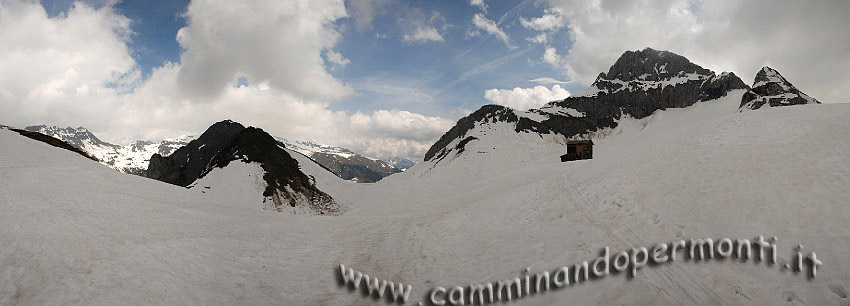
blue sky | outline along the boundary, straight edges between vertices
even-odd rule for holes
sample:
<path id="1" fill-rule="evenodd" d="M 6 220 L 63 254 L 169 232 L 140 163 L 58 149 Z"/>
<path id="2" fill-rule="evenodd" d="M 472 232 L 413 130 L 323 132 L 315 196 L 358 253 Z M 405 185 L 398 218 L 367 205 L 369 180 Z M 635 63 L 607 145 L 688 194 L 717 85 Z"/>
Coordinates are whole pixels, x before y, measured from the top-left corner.
<path id="1" fill-rule="evenodd" d="M 545 46 L 529 42 L 526 38 L 536 35 L 536 31 L 525 28 L 520 23 L 520 17 L 531 18 L 542 16 L 547 5 L 533 1 L 493 1 L 487 4 L 487 12 L 465 1 L 446 0 L 442 1 L 401 1 L 388 3 L 375 17 L 370 28 L 357 30 L 355 16 L 340 19 L 335 23 L 342 35 L 335 49 L 351 62 L 343 67 L 332 67 L 329 71 L 334 77 L 352 86 L 356 93 L 331 105 L 332 110 L 373 112 L 377 110 L 397 108 L 428 115 L 456 118 L 489 102 L 483 96 L 484 90 L 496 88 L 530 87 L 536 84 L 527 81 L 543 77 L 565 80 L 565 76 L 560 70 L 541 61 Z M 149 77 L 152 69 L 160 66 L 167 61 L 179 63 L 181 49 L 176 39 L 177 30 L 187 25 L 186 10 L 189 0 L 150 1 L 138 0 L 123 0 L 115 4 L 114 9 L 131 20 L 132 37 L 128 44 L 145 78 Z M 427 25 L 437 28 L 444 41 L 412 42 L 404 41 L 405 24 L 409 18 L 422 18 Z M 476 28 L 470 20 L 477 13 L 493 21 L 509 36 L 514 48 L 509 48 L 499 39 Z M 42 3 L 50 16 L 67 13 L 75 1 L 67 0 L 44 0 Z M 551 44 L 568 46 L 569 40 L 561 28 L 559 35 L 552 35 Z M 564 86 L 571 91 L 579 90 L 587 85 L 572 83 Z M 94 0 L 88 3 L 96 7 L 102 5 Z M 281 35 L 285 35 L 285 29 L 281 29 Z"/>
<path id="2" fill-rule="evenodd" d="M 525 111 L 582 91 L 624 52 L 648 47 L 675 52 L 714 72 L 733 71 L 749 84 L 761 66 L 772 66 L 804 92 L 824 103 L 845 102 L 850 92 L 850 17 L 850 1 L 738 0 L 598 0 L 455 0 L 425 1 L 403 0 L 180 0 L 158 1 L 122 0 L 0 0 L 0 124 L 22 126 L 42 124 L 88 128 L 102 139 L 118 144 L 199 134 L 213 123 L 227 118 L 265 129 L 273 135 L 346 147 L 369 156 L 421 158 L 432 144 L 466 114 L 489 102 Z"/>

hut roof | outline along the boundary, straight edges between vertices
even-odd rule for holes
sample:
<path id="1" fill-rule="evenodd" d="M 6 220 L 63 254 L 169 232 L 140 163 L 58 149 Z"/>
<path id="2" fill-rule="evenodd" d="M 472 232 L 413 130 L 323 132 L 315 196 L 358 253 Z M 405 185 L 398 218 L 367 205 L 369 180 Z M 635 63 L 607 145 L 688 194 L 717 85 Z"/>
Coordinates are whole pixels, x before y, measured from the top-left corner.
<path id="1" fill-rule="evenodd" d="M 567 141 L 567 145 L 588 144 L 593 145 L 593 142 L 590 140 L 569 140 L 571 141 Z"/>

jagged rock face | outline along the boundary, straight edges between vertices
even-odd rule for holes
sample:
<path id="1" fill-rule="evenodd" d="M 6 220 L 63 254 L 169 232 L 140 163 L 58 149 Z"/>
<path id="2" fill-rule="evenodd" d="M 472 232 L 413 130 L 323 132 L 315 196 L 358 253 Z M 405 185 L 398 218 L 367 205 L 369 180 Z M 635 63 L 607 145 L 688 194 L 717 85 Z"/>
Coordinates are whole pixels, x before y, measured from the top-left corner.
<path id="1" fill-rule="evenodd" d="M 265 173 L 263 177 L 266 183 L 266 188 L 262 195 L 272 201 L 277 210 L 282 211 L 282 205 L 293 207 L 300 205 L 306 205 L 315 212 L 321 214 L 331 214 L 339 212 L 341 208 L 331 196 L 319 190 L 315 185 L 315 181 L 302 172 L 297 161 L 286 152 L 284 144 L 279 142 L 260 128 L 248 127 L 238 132 L 226 146 L 210 161 L 210 165 L 198 178 L 202 177 L 214 169 L 226 167 L 231 161 L 237 161 L 260 164 Z"/>
<path id="2" fill-rule="evenodd" d="M 677 76 L 690 74 L 709 75 L 714 74 L 709 70 L 701 67 L 691 62 L 686 58 L 671 52 L 659 51 L 649 48 L 638 51 L 626 51 L 609 69 L 608 73 L 600 75 L 604 78 L 611 80 L 618 80 L 627 82 L 635 80 L 650 81 L 659 81 L 668 80 Z"/>
<path id="3" fill-rule="evenodd" d="M 165 157 L 157 153 L 151 156 L 149 165 L 145 173 L 147 177 L 176 185 L 185 187 L 198 179 L 218 152 L 231 143 L 235 135 L 246 128 L 240 124 L 229 120 L 225 120 L 214 124 L 207 129 L 201 136 L 175 151 L 170 155 Z"/>
<path id="4" fill-rule="evenodd" d="M 796 105 L 805 104 L 820 104 L 820 102 L 800 91 L 778 73 L 779 72 L 769 67 L 763 67 L 756 75 L 752 89 L 743 95 L 740 108 L 743 109 L 755 110 L 766 106 L 771 107 Z"/>
<path id="5" fill-rule="evenodd" d="M 531 132 L 541 134 L 555 134 L 571 137 L 604 128 L 614 128 L 621 117 L 626 115 L 639 119 L 650 115 L 657 110 L 686 107 L 701 101 L 713 100 L 724 96 L 731 90 L 749 88 L 746 84 L 733 73 L 716 74 L 689 61 L 683 57 L 667 51 L 659 51 L 647 48 L 642 51 L 626 51 L 606 73 L 601 73 L 587 91 L 560 101 L 551 102 L 538 109 L 522 112 L 496 105 L 486 105 L 461 120 L 430 148 L 425 157 L 426 162 L 433 159 L 440 160 L 451 152 L 458 154 L 462 151 L 466 133 L 475 126 L 495 122 L 514 123 L 516 132 Z"/>

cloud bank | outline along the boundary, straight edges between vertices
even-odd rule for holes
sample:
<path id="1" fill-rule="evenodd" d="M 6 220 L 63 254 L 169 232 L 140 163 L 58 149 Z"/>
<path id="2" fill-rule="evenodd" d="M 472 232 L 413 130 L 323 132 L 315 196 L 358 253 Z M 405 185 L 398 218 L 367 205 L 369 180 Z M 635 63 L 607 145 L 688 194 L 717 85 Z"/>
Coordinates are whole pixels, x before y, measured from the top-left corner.
<path id="1" fill-rule="evenodd" d="M 64 126 L 85 126 L 107 141 L 124 144 L 137 139 L 159 139 L 186 134 L 197 134 L 216 121 L 230 119 L 262 128 L 277 136 L 313 140 L 346 147 L 378 157 L 395 156 L 420 159 L 432 142 L 450 128 L 453 122 L 439 117 L 430 117 L 401 110 L 379 110 L 369 113 L 349 113 L 329 109 L 333 100 L 353 94 L 354 90 L 331 75 L 330 69 L 347 66 L 351 61 L 333 48 L 341 36 L 333 22 L 348 16 L 343 1 L 260 1 L 244 2 L 193 0 L 185 14 L 189 24 L 179 31 L 176 38 L 184 50 L 179 63 L 163 63 L 144 81 L 127 45 L 132 36 L 131 21 L 107 5 L 97 9 L 78 2 L 67 13 L 50 18 L 38 2 L 13 0 L 0 2 L 0 74 L 0 122 L 15 126 L 45 123 Z"/>

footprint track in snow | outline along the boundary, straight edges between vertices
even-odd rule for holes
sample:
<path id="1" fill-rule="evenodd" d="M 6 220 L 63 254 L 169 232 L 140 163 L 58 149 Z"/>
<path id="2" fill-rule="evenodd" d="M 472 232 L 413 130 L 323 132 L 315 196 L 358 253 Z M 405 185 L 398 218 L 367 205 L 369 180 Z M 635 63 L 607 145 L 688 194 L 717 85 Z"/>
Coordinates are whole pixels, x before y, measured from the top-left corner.
<path id="1" fill-rule="evenodd" d="M 847 290 L 843 285 L 839 284 L 832 284 L 828 286 L 828 287 L 831 291 L 837 295 L 842 299 L 846 299 L 848 298 L 848 294 Z"/>

